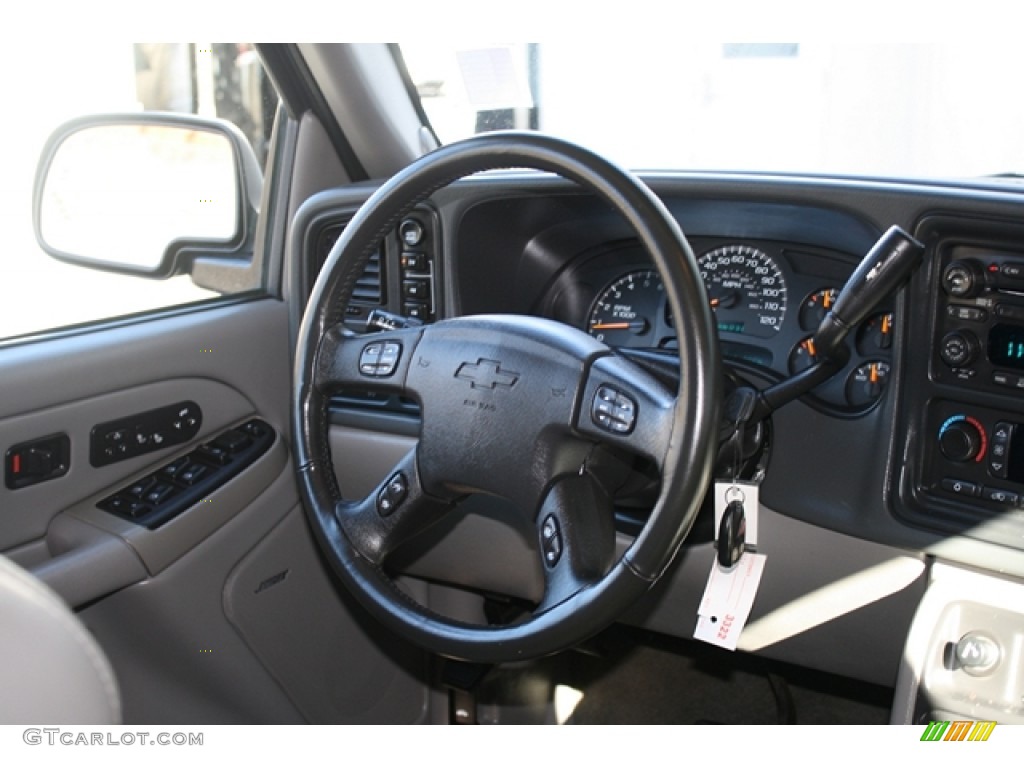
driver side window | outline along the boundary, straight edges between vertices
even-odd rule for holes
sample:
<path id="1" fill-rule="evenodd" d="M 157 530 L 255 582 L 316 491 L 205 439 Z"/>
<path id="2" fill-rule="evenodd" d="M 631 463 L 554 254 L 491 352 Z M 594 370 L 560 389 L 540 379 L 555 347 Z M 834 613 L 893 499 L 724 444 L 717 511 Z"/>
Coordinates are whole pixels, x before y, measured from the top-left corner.
<path id="1" fill-rule="evenodd" d="M 219 118 L 233 122 L 249 140 L 261 166 L 265 164 L 271 129 L 278 99 L 252 45 L 232 43 L 99 43 L 89 40 L 70 41 L 46 55 L 38 48 L 6 47 L 0 54 L 5 71 L 18 74 L 7 82 L 9 102 L 22 107 L 6 119 L 0 131 L 7 152 L 0 210 L 0 229 L 6 237 L 0 254 L 0 342 L 65 328 L 182 305 L 215 300 L 227 293 L 197 286 L 187 274 L 157 280 L 93 269 L 52 259 L 38 245 L 32 228 L 33 190 L 38 164 L 47 138 L 61 124 L 78 116 L 102 113 L 168 112 Z M 121 249 L 131 245 L 116 240 L 124 232 L 107 232 L 102 235 Z M 260 289 L 262 285 L 238 285 L 230 291 Z"/>

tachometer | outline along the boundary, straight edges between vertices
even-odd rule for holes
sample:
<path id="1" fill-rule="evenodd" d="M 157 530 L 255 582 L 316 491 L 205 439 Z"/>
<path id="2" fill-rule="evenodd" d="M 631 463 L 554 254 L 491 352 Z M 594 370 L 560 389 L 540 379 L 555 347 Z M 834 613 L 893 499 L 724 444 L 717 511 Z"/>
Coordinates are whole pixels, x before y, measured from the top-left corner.
<path id="1" fill-rule="evenodd" d="M 593 304 L 588 321 L 588 331 L 596 338 L 611 346 L 658 346 L 658 334 L 664 329 L 665 298 L 663 282 L 655 270 L 644 270 L 629 273 L 616 279 L 603 290 Z"/>
<path id="2" fill-rule="evenodd" d="M 720 331 L 769 339 L 781 329 L 786 310 L 787 289 L 784 277 L 777 263 L 766 253 L 752 246 L 728 245 L 701 255 L 698 263 Z"/>

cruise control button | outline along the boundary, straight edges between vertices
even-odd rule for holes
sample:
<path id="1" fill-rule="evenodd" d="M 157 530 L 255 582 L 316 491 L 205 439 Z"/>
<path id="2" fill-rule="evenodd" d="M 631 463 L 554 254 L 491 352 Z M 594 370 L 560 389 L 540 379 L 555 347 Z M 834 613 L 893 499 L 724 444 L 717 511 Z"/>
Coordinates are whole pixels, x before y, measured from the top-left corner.
<path id="1" fill-rule="evenodd" d="M 377 510 L 382 517 L 386 517 L 394 512 L 405 499 L 408 493 L 408 481 L 402 473 L 395 473 L 388 481 L 378 494 L 377 499 Z"/>
<path id="2" fill-rule="evenodd" d="M 562 553 L 563 547 L 560 530 L 557 518 L 553 514 L 549 514 L 543 521 L 540 528 L 541 548 L 544 560 L 547 566 L 552 567 L 556 565 Z"/>
<path id="3" fill-rule="evenodd" d="M 544 555 L 545 563 L 550 567 L 556 565 L 562 553 L 562 542 L 559 534 L 555 534 L 554 536 L 544 542 Z"/>
<path id="4" fill-rule="evenodd" d="M 383 345 L 382 351 L 377 366 L 377 376 L 384 377 L 392 375 L 395 371 L 399 360 L 401 347 L 398 343 L 392 342 L 388 342 Z"/>

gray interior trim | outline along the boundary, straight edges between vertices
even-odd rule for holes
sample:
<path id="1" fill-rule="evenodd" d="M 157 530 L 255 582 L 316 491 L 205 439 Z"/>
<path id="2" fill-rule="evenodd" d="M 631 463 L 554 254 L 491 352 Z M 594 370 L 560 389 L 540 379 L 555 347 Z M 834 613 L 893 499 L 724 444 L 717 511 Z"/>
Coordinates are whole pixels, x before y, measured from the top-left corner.
<path id="1" fill-rule="evenodd" d="M 424 722 L 428 713 L 428 656 L 376 624 L 345 591 L 337 589 L 317 550 L 302 510 L 298 506 L 236 566 L 224 586 L 224 614 L 310 723 L 383 723 L 406 724 Z"/>
<path id="2" fill-rule="evenodd" d="M 919 706 L 954 715 L 959 718 L 1024 724 L 1024 682 L 1020 675 L 1021 654 L 1024 650 L 1024 584 L 936 561 L 930 569 L 930 582 L 909 629 L 899 671 L 891 720 L 892 724 L 913 724 Z M 972 630 L 981 630 L 1001 641 L 1003 657 L 991 676 L 974 677 L 950 662 L 947 654 L 963 635 Z"/>
<path id="3" fill-rule="evenodd" d="M 387 45 L 382 43 L 362 44 L 298 44 L 299 48 L 317 82 L 321 85 L 324 96 L 336 119 L 371 178 L 388 177 L 404 167 L 421 153 L 420 131 L 422 127 Z M 343 81 L 330 73 L 347 72 L 351 75 Z"/>
<path id="4" fill-rule="evenodd" d="M 741 637 L 741 647 L 775 659 L 888 686 L 895 684 L 907 628 L 925 586 L 924 562 L 912 553 L 843 535 L 783 516 L 761 505 L 757 551 L 767 556 L 763 577 L 747 626 L 753 634 Z M 683 637 L 691 637 L 696 626 L 697 611 L 716 552 L 711 542 L 690 541 L 668 572 L 624 622 Z M 828 589 L 839 581 L 851 586 L 856 594 L 860 578 L 874 590 L 867 601 L 852 597 L 841 600 Z"/>
<path id="5" fill-rule="evenodd" d="M 79 607 L 146 578 L 148 573 L 137 552 L 123 539 L 68 515 L 59 515 L 53 522 L 47 535 L 47 545 L 52 557 L 35 564 L 32 573 L 61 595 L 72 607 Z"/>

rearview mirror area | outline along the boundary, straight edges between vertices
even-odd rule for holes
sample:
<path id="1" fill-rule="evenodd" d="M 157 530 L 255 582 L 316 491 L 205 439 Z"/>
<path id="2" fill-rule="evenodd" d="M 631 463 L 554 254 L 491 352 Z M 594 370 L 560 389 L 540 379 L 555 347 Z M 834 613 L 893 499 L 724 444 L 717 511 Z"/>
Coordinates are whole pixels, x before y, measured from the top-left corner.
<path id="1" fill-rule="evenodd" d="M 151 114 L 107 115 L 79 118 L 56 129 L 44 149 L 37 172 L 33 214 L 36 237 L 43 250 L 54 258 L 93 268 L 159 278 L 189 271 L 195 256 L 251 256 L 248 247 L 261 181 L 258 165 L 249 144 L 230 123 L 188 116 Z"/>

